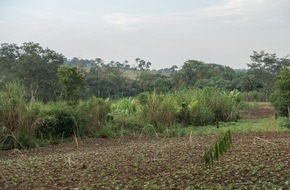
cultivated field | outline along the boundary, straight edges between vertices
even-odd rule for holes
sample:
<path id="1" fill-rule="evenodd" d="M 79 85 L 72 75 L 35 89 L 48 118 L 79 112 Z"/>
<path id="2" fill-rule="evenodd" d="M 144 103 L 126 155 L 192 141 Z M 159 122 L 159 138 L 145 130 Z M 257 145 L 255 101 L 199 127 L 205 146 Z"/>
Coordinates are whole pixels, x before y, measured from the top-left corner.
<path id="1" fill-rule="evenodd" d="M 193 135 L 182 137 L 165 138 L 147 137 L 143 135 L 134 135 L 112 139 L 102 139 L 78 141 L 78 143 L 66 143 L 40 148 L 25 150 L 18 150 L 0 151 L 0 189 L 132 189 L 290 189 L 290 133 L 288 129 L 277 126 L 277 120 L 274 120 L 272 107 L 260 106 L 260 109 L 253 109 L 242 114 L 244 122 L 228 124 L 221 124 L 221 128 L 217 129 L 212 126 L 207 127 L 185 128 L 192 130 Z M 233 131 L 233 145 L 227 153 L 209 170 L 204 168 L 203 157 L 205 150 L 217 139 L 219 132 L 228 128 Z"/>
<path id="2" fill-rule="evenodd" d="M 170 138 L 134 138 L 102 139 L 80 142 L 78 149 L 74 144 L 65 144 L 22 151 L 15 150 L 0 152 L 0 189 L 274 189 L 280 187 L 286 189 L 290 187 L 289 181 L 290 171 L 290 132 L 277 133 L 233 134 L 233 146 L 210 171 L 203 168 L 203 152 L 214 140 L 216 136 L 201 136 Z"/>

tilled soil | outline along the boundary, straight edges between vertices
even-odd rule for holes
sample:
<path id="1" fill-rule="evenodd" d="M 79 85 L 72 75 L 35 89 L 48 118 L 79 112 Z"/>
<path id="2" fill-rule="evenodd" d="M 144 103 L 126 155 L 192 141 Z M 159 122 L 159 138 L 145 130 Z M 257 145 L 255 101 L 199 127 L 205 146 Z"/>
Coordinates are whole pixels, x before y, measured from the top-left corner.
<path id="1" fill-rule="evenodd" d="M 245 110 L 242 110 L 240 114 L 241 118 L 241 119 L 254 120 L 262 119 L 267 118 L 271 118 L 275 116 L 275 111 L 274 107 L 270 106 L 268 106 L 263 107 L 258 107 L 254 109 L 250 110 L 249 109 Z"/>
<path id="2" fill-rule="evenodd" d="M 135 138 L 105 139 L 82 141 L 77 149 L 75 144 L 64 144 L 27 150 L 0 151 L 0 189 L 272 189 L 279 186 L 285 189 L 290 189 L 290 133 L 255 133 L 253 134 L 233 134 L 233 147 L 210 170 L 203 168 L 203 156 L 204 152 L 216 138 L 216 136 L 200 136 L 172 138 Z"/>

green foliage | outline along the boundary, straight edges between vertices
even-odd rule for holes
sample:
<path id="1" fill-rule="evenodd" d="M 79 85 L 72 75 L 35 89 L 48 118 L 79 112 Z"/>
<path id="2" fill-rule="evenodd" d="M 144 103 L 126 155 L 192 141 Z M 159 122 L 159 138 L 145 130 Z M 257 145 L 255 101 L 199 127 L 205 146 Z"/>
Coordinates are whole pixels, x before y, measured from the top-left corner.
<path id="1" fill-rule="evenodd" d="M 119 68 L 114 67 L 109 65 L 106 65 L 101 67 L 99 66 L 91 67 L 89 72 L 84 71 L 85 77 L 85 84 L 86 90 L 83 94 L 83 97 L 87 98 L 91 96 L 95 96 L 103 98 L 119 98 L 128 96 L 132 96 L 136 95 L 137 91 L 137 81 L 132 79 L 128 77 L 123 77 L 123 75 Z"/>
<path id="2" fill-rule="evenodd" d="M 128 127 L 139 131 L 151 125 L 158 133 L 166 131 L 170 127 L 181 124 L 184 126 L 193 125 L 198 126 L 212 124 L 217 121 L 235 121 L 239 116 L 240 101 L 241 101 L 239 92 L 235 91 L 228 92 L 220 90 L 216 88 L 206 88 L 204 89 L 198 89 L 184 90 L 172 93 L 162 94 L 158 94 L 154 91 L 152 94 L 144 93 L 140 94 L 135 98 L 124 98 L 112 104 L 111 111 L 113 122 L 120 127 Z"/>
<path id="3" fill-rule="evenodd" d="M 147 92 L 143 92 L 145 93 L 141 93 L 137 95 L 138 102 L 142 105 L 144 105 L 142 106 L 146 105 L 150 96 L 151 95 Z"/>
<path id="4" fill-rule="evenodd" d="M 14 44 L 1 44 L 0 51 L 0 75 L 1 73 L 0 81 L 5 83 L 12 80 L 17 79 L 21 81 L 29 91 L 28 95 L 32 102 L 38 99 L 44 101 L 56 100 L 59 90 L 57 83 L 57 78 L 56 73 L 57 69 L 63 62 L 63 56 L 47 48 L 43 48 L 37 43 L 30 42 L 25 44 L 24 42 L 22 46 L 18 46 Z"/>
<path id="5" fill-rule="evenodd" d="M 266 99 L 265 98 L 262 92 L 257 91 L 255 90 L 256 91 L 242 92 L 241 95 L 243 101 L 252 102 L 262 102 Z"/>
<path id="6" fill-rule="evenodd" d="M 87 136 L 94 136 L 95 133 L 99 130 L 106 125 L 108 119 L 108 115 L 110 112 L 110 104 L 108 100 L 104 100 L 100 98 L 97 98 L 93 96 L 94 97 L 92 97 L 86 101 L 79 104 L 77 109 L 78 113 L 77 112 L 79 131 L 81 134 L 85 134 Z"/>
<path id="7" fill-rule="evenodd" d="M 96 133 L 96 137 L 101 138 L 115 138 L 117 135 L 116 130 L 114 126 L 105 126 L 107 127 L 103 127 Z"/>
<path id="8" fill-rule="evenodd" d="M 149 122 L 155 126 L 157 126 L 159 119 L 159 110 L 161 102 L 162 101 L 160 96 L 158 96 L 154 91 L 150 98 L 145 107 L 143 107 L 144 115 L 146 114 L 146 116 L 149 120 Z"/>
<path id="9" fill-rule="evenodd" d="M 176 122 L 177 116 L 177 112 L 178 110 L 176 100 L 171 96 L 165 96 L 160 105 L 158 113 L 156 113 L 158 116 L 158 121 L 161 123 L 165 124 L 170 127 L 171 126 Z"/>
<path id="10" fill-rule="evenodd" d="M 286 58 L 278 58 L 275 53 L 273 54 L 263 52 L 265 51 L 256 52 L 258 51 L 253 51 L 253 55 L 250 56 L 252 62 L 246 65 L 250 68 L 248 72 L 251 77 L 252 75 L 252 78 L 260 83 L 262 87 L 263 93 L 265 97 L 265 101 L 269 101 L 270 92 L 271 93 L 272 93 L 274 89 L 275 76 L 280 72 L 280 69 L 286 66 L 289 66 L 287 61 Z"/>
<path id="11" fill-rule="evenodd" d="M 17 148 L 20 144 L 17 138 L 17 136 L 22 130 L 24 126 L 23 118 L 26 110 L 25 109 L 25 98 L 24 100 L 25 93 L 25 89 L 23 85 L 22 85 L 17 81 L 13 82 L 6 83 L 0 94 L 0 126 L 2 130 L 1 129 L 0 136 L 0 141 L 4 149 L 9 148 L 13 148 L 13 147 Z"/>
<path id="12" fill-rule="evenodd" d="M 9 131 L 14 132 L 12 131 L 16 131 L 21 128 L 23 124 L 22 121 L 23 113 L 25 110 L 25 100 L 24 98 L 25 94 L 25 90 L 24 86 L 19 83 L 19 81 L 13 81 L 15 82 L 10 82 L 5 85 L 0 95 L 0 112 L 1 116 L 0 121 L 1 119 L 1 125 L 7 127 Z"/>
<path id="13" fill-rule="evenodd" d="M 111 113 L 108 114 L 107 117 L 113 119 L 112 121 L 117 127 L 134 129 L 139 127 L 142 122 L 142 118 L 141 109 L 142 108 L 136 99 L 130 98 L 124 98 L 120 100 L 113 103 L 112 102 L 111 109 Z"/>
<path id="14" fill-rule="evenodd" d="M 37 146 L 37 143 L 35 141 L 35 132 L 40 124 L 41 120 L 39 113 L 35 108 L 34 103 L 27 103 L 24 98 L 26 94 L 25 88 L 19 81 L 15 81 L 6 83 L 0 93 L 0 149 L 23 148 L 28 148 Z"/>
<path id="15" fill-rule="evenodd" d="M 77 67 L 73 67 L 63 66 L 65 67 L 61 67 L 57 70 L 57 74 L 62 91 L 61 95 L 62 99 L 66 101 L 69 105 L 73 105 L 77 104 L 78 100 L 80 99 L 81 95 L 80 91 L 84 84 L 84 77 L 78 69 Z"/>
<path id="16" fill-rule="evenodd" d="M 281 69 L 281 71 L 279 75 L 277 76 L 276 81 L 276 89 L 274 102 L 275 106 L 278 111 L 280 115 L 284 116 L 288 116 L 290 119 L 290 69 L 286 68 Z"/>
<path id="17" fill-rule="evenodd" d="M 106 125 L 106 121 L 107 115 L 110 110 L 110 104 L 106 101 L 100 98 L 92 97 L 87 102 L 82 102 L 78 105 L 70 106 L 63 102 L 59 102 L 47 104 L 43 106 L 41 112 L 43 120 L 37 131 L 38 135 L 37 137 L 57 139 L 57 138 L 70 137 L 74 135 L 94 137 L 97 131 Z"/>
<path id="18" fill-rule="evenodd" d="M 173 86 L 171 80 L 169 76 L 163 75 L 159 73 L 153 73 L 149 71 L 143 71 L 138 75 L 137 79 L 137 83 L 139 88 L 142 92 L 151 92 L 155 91 L 159 93 L 166 92 L 168 92 L 172 87 Z"/>
<path id="19" fill-rule="evenodd" d="M 185 91 L 185 90 L 177 92 L 173 95 L 181 106 L 178 113 L 179 121 L 184 121 L 184 123 L 195 125 L 205 125 L 214 123 L 216 121 L 232 121 L 236 120 L 239 116 L 239 112 L 238 112 L 240 104 L 240 94 L 236 91 L 227 92 L 216 88 L 205 88 L 203 89 L 194 89 Z"/>
<path id="20" fill-rule="evenodd" d="M 232 139 L 230 129 L 223 134 L 223 135 L 218 138 L 216 142 L 212 145 L 210 147 L 206 152 L 205 150 L 204 159 L 204 163 L 206 168 L 210 168 L 213 166 L 214 162 L 219 160 L 221 156 L 223 156 L 228 150 L 232 144 Z"/>
<path id="21" fill-rule="evenodd" d="M 286 127 L 286 128 L 290 129 L 290 119 L 285 117 L 279 117 L 278 120 L 278 125 L 282 127 Z"/>
<path id="22" fill-rule="evenodd" d="M 175 86 L 178 89 L 185 87 L 192 87 L 194 86 L 199 88 L 210 87 L 218 87 L 224 89 L 232 89 L 232 81 L 236 76 L 236 74 L 234 70 L 229 67 L 216 64 L 207 64 L 200 61 L 194 60 L 189 60 L 184 63 L 184 64 L 179 72 L 174 76 Z"/>
<path id="23" fill-rule="evenodd" d="M 135 99 L 129 98 L 125 98 L 121 99 L 117 104 L 112 104 L 112 109 L 113 109 L 115 114 L 119 114 L 128 115 L 132 114 L 136 112 L 136 103 Z"/>
<path id="24" fill-rule="evenodd" d="M 41 115 L 42 113 L 43 120 L 37 131 L 37 135 L 38 137 L 51 138 L 55 139 L 58 138 L 66 137 L 71 137 L 74 133 L 74 131 L 77 131 L 77 122 L 75 118 L 76 114 L 77 114 L 74 108 L 68 106 L 67 107 L 65 103 L 51 103 L 44 106 Z"/>

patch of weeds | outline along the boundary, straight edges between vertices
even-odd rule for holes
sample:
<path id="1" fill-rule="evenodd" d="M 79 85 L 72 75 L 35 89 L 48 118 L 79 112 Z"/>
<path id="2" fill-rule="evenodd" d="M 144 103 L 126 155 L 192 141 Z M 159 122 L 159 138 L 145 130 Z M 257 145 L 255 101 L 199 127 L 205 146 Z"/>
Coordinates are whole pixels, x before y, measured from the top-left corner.
<path id="1" fill-rule="evenodd" d="M 121 137 L 125 136 L 129 136 L 131 134 L 130 130 L 122 128 L 117 131 L 118 136 L 122 136 Z"/>
<path id="2" fill-rule="evenodd" d="M 280 117 L 277 119 L 278 125 L 278 126 L 283 127 L 289 128 L 290 130 L 290 119 L 285 117 Z"/>
<path id="3" fill-rule="evenodd" d="M 117 135 L 115 127 L 111 126 L 104 126 L 106 127 L 102 127 L 96 134 L 96 137 L 99 138 L 116 138 Z"/>
<path id="4" fill-rule="evenodd" d="M 145 126 L 144 126 L 141 132 L 141 136 L 143 133 L 145 136 L 149 136 L 150 137 L 154 136 L 158 137 L 158 134 L 155 127 L 153 125 L 149 124 Z"/>
<path id="5" fill-rule="evenodd" d="M 175 127 L 167 128 L 169 129 L 165 131 L 164 134 L 165 137 L 181 137 L 185 136 L 189 134 L 187 130 L 184 128 L 180 126 L 173 126 Z"/>

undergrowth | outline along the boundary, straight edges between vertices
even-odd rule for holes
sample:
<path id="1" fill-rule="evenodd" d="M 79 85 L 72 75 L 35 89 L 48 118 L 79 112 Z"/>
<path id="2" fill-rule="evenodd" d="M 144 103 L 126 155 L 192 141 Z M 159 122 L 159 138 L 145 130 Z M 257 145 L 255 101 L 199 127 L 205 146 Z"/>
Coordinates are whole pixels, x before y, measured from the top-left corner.
<path id="1" fill-rule="evenodd" d="M 57 142 L 62 142 L 64 139 L 89 137 L 90 138 L 114 138 L 119 136 L 140 135 L 138 136 L 170 137 L 192 135 L 211 134 L 215 134 L 230 128 L 232 133 L 239 133 L 267 131 L 289 131 L 289 120 L 281 118 L 277 120 L 272 119 L 268 119 L 256 121 L 242 121 L 236 122 L 239 118 L 239 111 L 242 105 L 244 109 L 250 109 L 262 106 L 271 106 L 261 103 L 249 104 L 241 104 L 241 98 L 238 91 L 223 91 L 216 88 L 194 89 L 183 90 L 166 94 L 148 93 L 142 93 L 134 98 L 124 98 L 112 101 L 94 97 L 74 105 L 69 105 L 64 102 L 51 102 L 46 104 L 37 101 L 29 102 L 26 99 L 26 91 L 19 81 L 8 83 L 0 90 L 0 149 L 27 148 L 38 147 Z M 219 128 L 216 127 L 218 122 Z"/>

